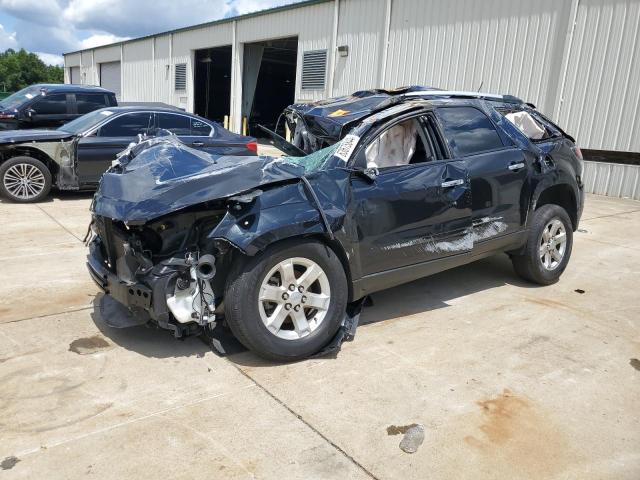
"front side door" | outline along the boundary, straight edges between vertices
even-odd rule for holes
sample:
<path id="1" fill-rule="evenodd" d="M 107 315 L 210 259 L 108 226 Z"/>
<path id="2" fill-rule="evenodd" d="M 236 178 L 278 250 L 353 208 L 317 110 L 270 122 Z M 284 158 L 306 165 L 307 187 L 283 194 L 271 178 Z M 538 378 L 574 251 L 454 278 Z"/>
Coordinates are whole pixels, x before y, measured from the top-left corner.
<path id="1" fill-rule="evenodd" d="M 493 123 L 486 114 L 477 108 L 469 106 L 452 106 L 436 108 L 436 114 L 453 157 L 463 162 L 468 170 L 471 183 L 472 199 L 472 215 L 476 242 L 480 242 L 524 229 L 526 199 L 523 195 L 523 188 L 527 178 L 529 167 L 523 151 L 513 145 L 504 144 Z"/>
<path id="2" fill-rule="evenodd" d="M 138 140 L 138 135 L 147 135 L 153 118 L 153 112 L 130 112 L 118 116 L 110 120 L 93 133 L 80 139 L 77 148 L 77 171 L 80 184 L 94 184 L 98 182 L 101 176 L 110 166 L 116 155 L 127 148 L 129 144 Z"/>
<path id="3" fill-rule="evenodd" d="M 383 126 L 381 130 L 359 153 L 355 163 L 377 170 L 378 176 L 372 180 L 360 175 L 354 175 L 351 180 L 352 200 L 352 214 L 355 224 L 359 253 L 361 274 L 364 276 L 453 255 L 469 252 L 472 246 L 469 236 L 471 221 L 471 196 L 465 162 L 445 159 L 443 150 L 431 126 L 433 119 L 429 115 L 410 118 Z"/>
<path id="4" fill-rule="evenodd" d="M 62 93 L 43 96 L 37 99 L 29 106 L 28 115 L 31 121 L 32 128 L 56 128 L 62 125 L 72 119 L 71 105 L 72 101 L 68 101 L 67 94 Z"/>

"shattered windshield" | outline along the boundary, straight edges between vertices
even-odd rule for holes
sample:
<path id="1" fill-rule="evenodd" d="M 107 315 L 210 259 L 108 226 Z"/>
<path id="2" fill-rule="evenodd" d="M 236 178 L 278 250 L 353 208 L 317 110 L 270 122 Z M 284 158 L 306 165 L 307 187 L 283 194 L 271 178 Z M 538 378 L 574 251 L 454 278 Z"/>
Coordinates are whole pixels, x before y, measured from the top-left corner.
<path id="1" fill-rule="evenodd" d="M 342 142 L 342 140 L 332 145 L 305 156 L 301 157 L 293 157 L 285 156 L 280 158 L 281 161 L 303 167 L 306 174 L 318 171 L 324 168 L 337 150 Z"/>

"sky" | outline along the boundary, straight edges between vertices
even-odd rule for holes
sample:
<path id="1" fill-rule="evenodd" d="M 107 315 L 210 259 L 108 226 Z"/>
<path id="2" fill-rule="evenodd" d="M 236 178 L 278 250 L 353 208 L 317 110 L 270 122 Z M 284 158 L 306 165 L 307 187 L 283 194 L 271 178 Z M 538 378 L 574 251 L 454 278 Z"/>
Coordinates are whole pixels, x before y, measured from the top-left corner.
<path id="1" fill-rule="evenodd" d="M 46 64 L 63 65 L 62 53 L 88 48 L 178 28 L 297 2 L 302 0 L 72 0 L 0 0 L 0 51 L 23 48 L 37 54 Z"/>

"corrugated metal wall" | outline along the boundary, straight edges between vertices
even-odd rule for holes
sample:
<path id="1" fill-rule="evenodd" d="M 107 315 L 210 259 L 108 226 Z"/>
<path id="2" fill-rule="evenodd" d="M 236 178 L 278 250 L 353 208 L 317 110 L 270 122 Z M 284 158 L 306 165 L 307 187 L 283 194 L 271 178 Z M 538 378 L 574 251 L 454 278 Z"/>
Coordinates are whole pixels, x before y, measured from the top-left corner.
<path id="1" fill-rule="evenodd" d="M 121 66 L 123 79 L 122 86 L 122 100 L 151 101 L 153 97 L 152 92 L 154 88 L 153 53 L 153 39 L 147 39 L 139 41 L 124 43 L 122 53 L 123 57 Z"/>
<path id="2" fill-rule="evenodd" d="M 399 85 L 420 84 L 455 90 L 511 93 L 534 103 L 546 113 L 552 113 L 561 65 L 562 55 L 571 2 L 554 0 L 519 1 L 509 0 L 478 1 L 474 0 L 423 0 L 393 0 L 388 51 L 384 85 L 391 88 Z"/>
<path id="3" fill-rule="evenodd" d="M 640 109 L 640 2 L 636 0 L 580 0 L 577 12 L 574 37 L 568 57 L 567 72 L 564 83 L 563 100 L 558 108 L 557 121 L 575 136 L 582 147 L 603 150 L 640 151 Z"/>
<path id="4" fill-rule="evenodd" d="M 296 82 L 296 99 L 315 100 L 331 95 L 346 94 L 359 89 L 377 87 L 391 88 L 409 84 L 425 84 L 451 89 L 478 90 L 514 94 L 534 103 L 577 137 L 581 147 L 602 150 L 640 151 L 640 0 L 369 0 L 328 0 L 273 12 L 156 36 L 155 47 L 152 38 L 123 43 L 123 100 L 161 101 L 193 109 L 193 56 L 196 49 L 231 44 L 235 37 L 232 104 L 237 111 L 243 43 L 296 35 L 298 39 L 298 72 Z M 328 84 L 324 90 L 301 90 L 300 77 L 303 51 L 328 49 Z M 67 82 L 69 67 L 80 66 L 84 83 L 98 83 L 96 63 L 117 57 L 120 46 L 111 46 L 65 55 Z M 187 92 L 175 92 L 173 88 L 173 68 L 176 63 L 188 63 Z M 345 45 L 350 49 L 347 57 L 333 57 L 334 47 Z M 333 22 L 336 5 L 339 12 L 337 26 Z"/>
<path id="5" fill-rule="evenodd" d="M 586 192 L 622 198 L 628 198 L 640 200 L 640 166 L 615 164 L 589 161 L 585 161 L 584 182 Z"/>
<path id="6" fill-rule="evenodd" d="M 380 73 L 385 25 L 385 8 L 386 0 L 340 0 L 339 11 L 337 46 L 346 45 L 349 50 L 348 57 L 336 57 L 333 91 L 334 95 L 345 95 L 361 89 L 377 88 L 381 84 Z"/>

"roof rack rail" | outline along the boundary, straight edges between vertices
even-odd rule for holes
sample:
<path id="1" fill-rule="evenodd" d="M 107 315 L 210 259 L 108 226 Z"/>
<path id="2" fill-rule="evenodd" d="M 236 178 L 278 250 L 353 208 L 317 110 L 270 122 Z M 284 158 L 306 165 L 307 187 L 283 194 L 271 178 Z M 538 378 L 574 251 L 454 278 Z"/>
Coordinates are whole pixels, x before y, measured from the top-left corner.
<path id="1" fill-rule="evenodd" d="M 417 97 L 421 98 L 430 97 L 466 98 L 471 98 L 502 101 L 503 102 L 520 104 L 525 103 L 521 99 L 512 95 L 503 95 L 484 93 L 465 91 L 430 90 L 428 91 L 417 91 L 405 93 L 403 97 Z"/>

